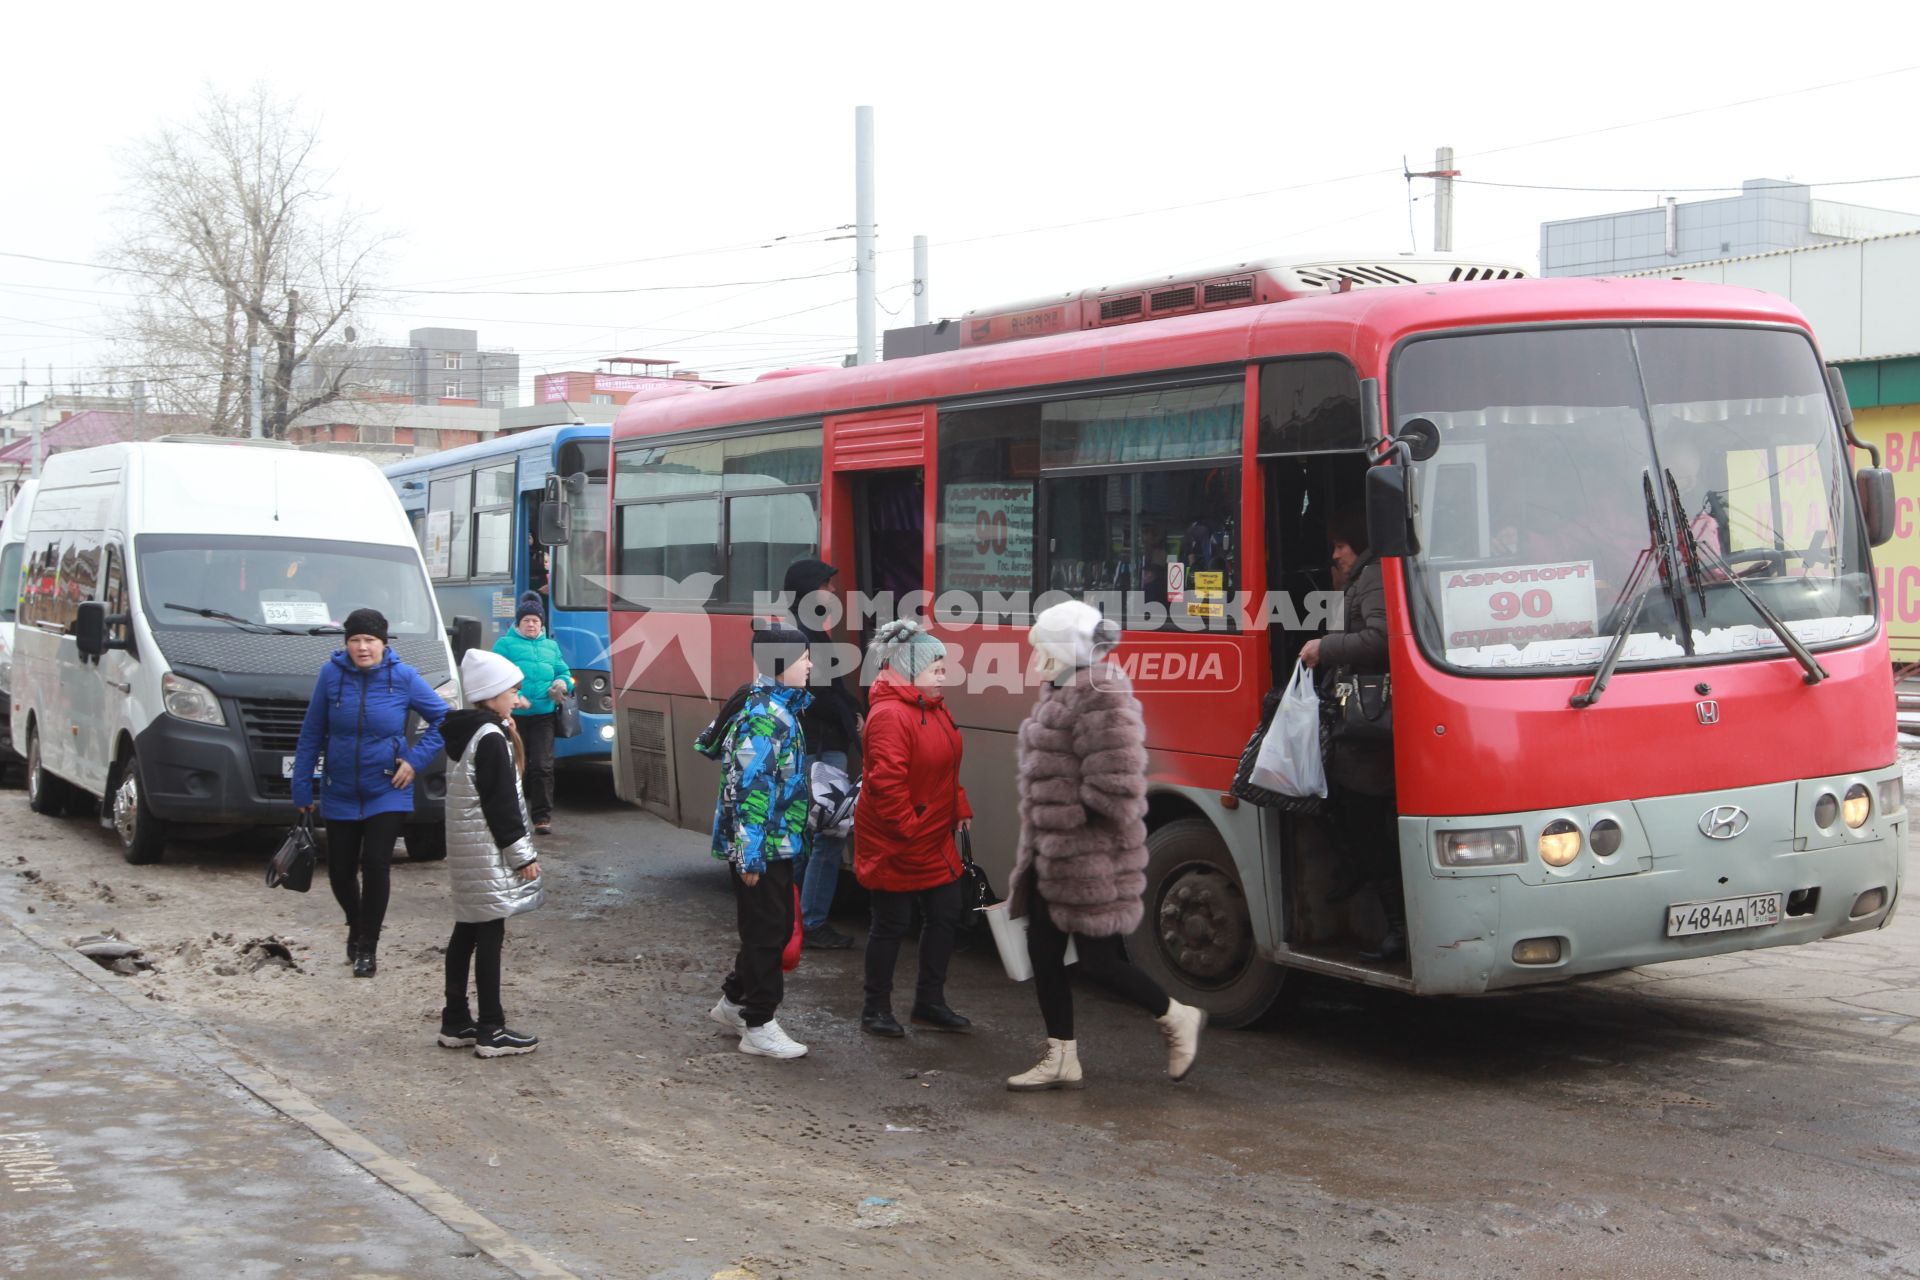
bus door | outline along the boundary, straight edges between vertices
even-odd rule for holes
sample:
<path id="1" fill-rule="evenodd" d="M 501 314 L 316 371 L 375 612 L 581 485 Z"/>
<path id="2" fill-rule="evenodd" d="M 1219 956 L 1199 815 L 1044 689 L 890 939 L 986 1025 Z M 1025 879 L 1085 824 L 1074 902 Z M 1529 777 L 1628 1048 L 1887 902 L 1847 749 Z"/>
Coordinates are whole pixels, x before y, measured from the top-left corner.
<path id="1" fill-rule="evenodd" d="M 926 463 L 934 418 L 931 405 L 827 418 L 825 434 L 826 472 L 823 557 L 841 568 L 842 585 L 880 599 L 878 623 L 898 615 L 900 600 L 928 587 L 931 550 Z M 849 630 L 860 630 L 867 619 L 849 618 Z"/>

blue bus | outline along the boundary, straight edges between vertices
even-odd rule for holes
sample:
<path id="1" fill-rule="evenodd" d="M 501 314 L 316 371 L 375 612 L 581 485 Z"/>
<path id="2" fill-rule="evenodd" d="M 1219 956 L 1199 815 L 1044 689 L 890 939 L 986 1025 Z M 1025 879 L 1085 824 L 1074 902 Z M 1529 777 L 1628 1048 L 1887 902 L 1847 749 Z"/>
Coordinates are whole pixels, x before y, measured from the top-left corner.
<path id="1" fill-rule="evenodd" d="M 609 426 L 576 424 L 534 429 L 387 465 L 384 470 L 413 524 L 443 616 L 452 627 L 465 617 L 479 620 L 482 646 L 489 647 L 512 626 L 517 601 L 530 589 L 547 598 L 547 624 L 576 680 L 583 732 L 556 742 L 556 758 L 610 760 L 614 737 L 605 574 Z M 540 504 L 547 499 L 563 499 L 571 509 L 569 540 L 548 548 L 538 537 Z"/>

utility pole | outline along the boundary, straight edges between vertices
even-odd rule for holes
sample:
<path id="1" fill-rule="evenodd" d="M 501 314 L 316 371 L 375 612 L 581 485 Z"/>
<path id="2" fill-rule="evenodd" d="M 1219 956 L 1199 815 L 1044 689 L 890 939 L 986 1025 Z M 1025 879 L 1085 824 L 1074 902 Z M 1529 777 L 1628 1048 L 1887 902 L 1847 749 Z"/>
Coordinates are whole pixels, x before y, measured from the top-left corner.
<path id="1" fill-rule="evenodd" d="M 249 348 L 249 411 L 250 439 L 262 439 L 261 401 L 262 351 L 260 346 L 256 345 Z"/>
<path id="2" fill-rule="evenodd" d="M 928 272 L 929 245 L 927 236 L 917 234 L 913 240 L 913 267 L 914 325 L 919 326 L 929 323 L 930 306 Z"/>
<path id="3" fill-rule="evenodd" d="M 876 317 L 874 195 L 874 112 L 871 106 L 857 106 L 856 112 L 856 228 L 857 328 L 856 363 L 863 365 L 873 363 L 876 357 Z"/>
<path id="4" fill-rule="evenodd" d="M 1407 174 L 1407 178 L 1429 178 L 1435 180 L 1435 213 L 1434 250 L 1449 253 L 1453 246 L 1453 211 L 1454 179 L 1460 176 L 1460 170 L 1454 167 L 1454 150 L 1450 147 L 1441 147 L 1437 149 L 1434 169 L 1428 172 Z"/>

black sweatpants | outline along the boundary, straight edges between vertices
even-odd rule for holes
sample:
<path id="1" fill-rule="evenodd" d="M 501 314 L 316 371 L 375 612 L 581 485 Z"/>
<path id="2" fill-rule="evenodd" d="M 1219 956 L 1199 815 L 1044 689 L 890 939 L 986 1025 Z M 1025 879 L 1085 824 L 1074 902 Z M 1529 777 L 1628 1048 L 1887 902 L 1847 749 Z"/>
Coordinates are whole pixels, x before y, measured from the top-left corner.
<path id="1" fill-rule="evenodd" d="M 793 933 L 794 907 L 793 866 L 790 860 L 771 861 L 754 886 L 747 886 L 736 867 L 729 867 L 736 903 L 736 914 L 740 945 L 733 968 L 724 981 L 723 993 L 729 1001 L 741 1006 L 747 1027 L 758 1027 L 773 1019 L 784 994 L 784 976 L 781 961 L 783 952 Z"/>
<path id="2" fill-rule="evenodd" d="M 1362 794 L 1335 785 L 1331 796 L 1341 838 L 1348 857 L 1357 859 L 1365 871 L 1368 883 L 1379 899 L 1390 928 L 1406 933 L 1406 916 L 1395 797 Z"/>
<path id="3" fill-rule="evenodd" d="M 351 936 L 370 942 L 378 941 L 390 899 L 390 867 L 394 849 L 409 814 L 394 812 L 373 815 L 363 820 L 326 820 L 328 875 L 332 891 L 345 915 Z"/>
<path id="4" fill-rule="evenodd" d="M 1034 972 L 1035 988 L 1049 1038 L 1061 1040 L 1074 1040 L 1073 1007 L 1070 980 L 1064 958 L 1069 936 L 1054 923 L 1039 889 L 1037 875 L 1030 874 L 1027 897 L 1028 949 Z M 1122 939 L 1117 936 L 1091 937 L 1073 935 L 1080 970 L 1087 976 L 1101 982 L 1158 1018 L 1166 1014 L 1171 1002 L 1162 987 L 1126 958 Z"/>
<path id="5" fill-rule="evenodd" d="M 527 756 L 523 784 L 531 821 L 536 826 L 546 825 L 551 821 L 553 805 L 556 713 L 516 715 L 513 721 L 521 736 Z"/>
<path id="6" fill-rule="evenodd" d="M 890 1010 L 894 974 L 901 943 L 911 928 L 914 905 L 918 902 L 924 918 L 918 949 L 918 976 L 914 1003 L 945 1005 L 944 988 L 962 904 L 960 880 L 917 892 L 869 891 L 871 922 L 865 957 L 865 1013 Z"/>
<path id="7" fill-rule="evenodd" d="M 501 918 L 478 922 L 455 922 L 446 953 L 446 992 L 443 1021 L 449 1025 L 463 1024 L 469 1016 L 467 989 L 470 970 L 477 986 L 480 1025 L 505 1026 L 505 1017 L 501 1005 L 501 962 L 506 920 Z"/>

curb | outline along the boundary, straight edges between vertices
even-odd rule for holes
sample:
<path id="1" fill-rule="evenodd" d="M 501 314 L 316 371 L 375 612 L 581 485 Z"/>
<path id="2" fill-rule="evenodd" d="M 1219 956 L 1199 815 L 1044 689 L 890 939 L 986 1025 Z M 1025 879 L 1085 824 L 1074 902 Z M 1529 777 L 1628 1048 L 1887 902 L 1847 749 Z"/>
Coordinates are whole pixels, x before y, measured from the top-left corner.
<path id="1" fill-rule="evenodd" d="M 247 1056 L 214 1030 L 154 1007 L 152 1003 L 103 981 L 100 967 L 63 944 L 45 928 L 22 917 L 11 905 L 0 901 L 0 921 L 145 1021 L 164 1025 L 170 1039 L 277 1112 L 296 1123 L 390 1189 L 405 1197 L 511 1273 L 526 1280 L 580 1280 L 577 1276 L 523 1242 L 426 1175 L 393 1156 L 325 1110 L 318 1103 Z"/>

